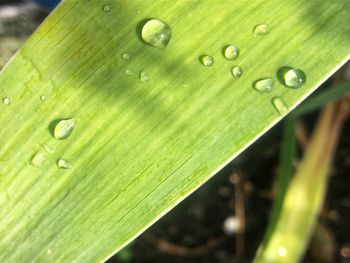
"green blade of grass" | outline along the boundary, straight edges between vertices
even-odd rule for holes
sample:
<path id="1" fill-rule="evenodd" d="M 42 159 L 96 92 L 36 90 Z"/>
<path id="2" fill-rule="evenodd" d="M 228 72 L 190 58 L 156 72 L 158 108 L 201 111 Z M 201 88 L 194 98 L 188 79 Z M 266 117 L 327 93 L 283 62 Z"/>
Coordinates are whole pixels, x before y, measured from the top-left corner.
<path id="1" fill-rule="evenodd" d="M 0 206 L 0 262 L 98 262 L 106 259 L 124 246 L 202 184 L 285 115 L 278 113 L 271 103 L 272 97 L 281 96 L 290 111 L 348 59 L 350 52 L 348 18 L 349 2 L 281 1 L 128 1 L 120 0 L 106 1 L 89 0 L 83 1 L 65 1 L 45 22 L 1 73 L 0 80 L 1 93 L 11 101 L 10 105 L 0 104 Z M 149 18 L 160 18 L 172 27 L 172 37 L 167 47 L 161 50 L 144 44 L 139 38 L 140 23 Z M 307 80 L 304 86 L 296 90 L 285 88 L 276 78 L 277 69 L 284 66 L 300 68 L 307 74 Z M 52 135 L 52 128 L 57 119 L 75 118 L 76 127 L 67 140 L 56 140 Z M 271 76 L 276 82 L 272 93 L 262 95 L 252 89 L 254 80 Z M 240 57 L 234 61 L 224 60 L 221 49 L 228 44 L 233 44 L 240 48 Z M 265 36 L 253 36 L 254 25 L 266 23 L 271 30 Z M 214 65 L 206 68 L 197 59 L 204 53 L 214 56 Z M 46 161 L 35 167 L 29 163 L 35 153 L 43 154 Z M 59 158 L 67 159 L 72 165 L 71 169 L 59 169 L 56 164 Z M 243 74 L 238 80 L 232 77 L 231 68 L 237 65 L 242 66 Z M 149 81 L 140 83 L 138 75 L 142 69 L 149 74 Z M 108 13 L 102 9 L 105 4 L 110 4 L 111 9 Z M 121 57 L 127 51 L 131 57 L 128 61 Z"/>

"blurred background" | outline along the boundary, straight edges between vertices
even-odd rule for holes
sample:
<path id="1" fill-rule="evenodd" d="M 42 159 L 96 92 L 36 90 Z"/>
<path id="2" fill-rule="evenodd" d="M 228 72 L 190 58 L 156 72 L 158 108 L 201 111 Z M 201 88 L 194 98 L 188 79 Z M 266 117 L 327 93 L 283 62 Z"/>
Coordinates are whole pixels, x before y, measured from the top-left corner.
<path id="1" fill-rule="evenodd" d="M 272 129 L 207 183 L 164 217 L 122 251 L 108 261 L 109 263 L 126 262 L 162 262 L 173 263 L 177 262 L 192 263 L 220 262 L 224 263 L 241 262 L 251 262 L 259 245 L 263 238 L 267 225 L 272 204 L 276 195 L 276 172 L 279 162 L 283 122 Z M 336 262 L 350 262 L 350 120 L 344 123 L 335 157 L 334 164 L 329 175 L 329 185 L 325 203 L 322 209 L 319 221 L 303 262 L 327 263 Z M 40 24 L 59 1 L 42 0 L 34 1 L 0 0 L 0 70 L 10 58 Z M 304 151 L 319 112 L 315 112 L 302 117 L 298 122 L 297 130 L 298 154 L 294 165 L 297 166 Z M 345 66 L 323 85 L 316 93 L 329 88 L 335 81 L 344 80 L 350 76 L 350 67 Z"/>

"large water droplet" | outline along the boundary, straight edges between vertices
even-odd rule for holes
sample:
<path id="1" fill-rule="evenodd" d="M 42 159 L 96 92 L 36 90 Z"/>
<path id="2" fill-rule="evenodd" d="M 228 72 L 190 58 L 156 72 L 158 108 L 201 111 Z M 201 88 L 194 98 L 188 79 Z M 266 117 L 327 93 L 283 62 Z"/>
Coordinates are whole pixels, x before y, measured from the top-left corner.
<path id="1" fill-rule="evenodd" d="M 57 167 L 63 169 L 70 169 L 72 167 L 71 163 L 70 163 L 66 160 L 61 158 L 57 160 Z"/>
<path id="2" fill-rule="evenodd" d="M 283 67 L 278 70 L 277 75 L 279 79 L 285 86 L 295 89 L 299 88 L 304 84 L 306 80 L 306 76 L 304 72 L 302 70 L 288 67 Z"/>
<path id="3" fill-rule="evenodd" d="M 168 44 L 170 40 L 172 33 L 172 31 L 169 25 L 162 21 L 158 19 L 150 19 L 143 25 L 141 33 L 141 36 L 144 42 L 154 47 L 159 48 L 165 48 Z"/>
<path id="4" fill-rule="evenodd" d="M 103 11 L 107 12 L 111 12 L 112 8 L 110 4 L 107 4 L 103 6 L 102 9 Z"/>
<path id="5" fill-rule="evenodd" d="M 73 119 L 64 119 L 60 121 L 59 121 L 55 127 L 54 132 L 54 137 L 59 140 L 65 139 L 68 138 L 74 129 L 76 124 L 76 121 Z"/>
<path id="6" fill-rule="evenodd" d="M 266 35 L 269 31 L 269 26 L 266 24 L 260 24 L 255 26 L 253 31 L 255 36 L 259 36 Z"/>
<path id="7" fill-rule="evenodd" d="M 225 47 L 223 51 L 224 57 L 228 60 L 234 60 L 238 58 L 239 54 L 239 50 L 236 46 L 232 45 L 229 45 Z"/>
<path id="8" fill-rule="evenodd" d="M 272 99 L 272 103 L 277 111 L 281 114 L 282 114 L 288 111 L 288 107 L 287 106 L 283 99 L 280 97 L 275 97 Z"/>
<path id="9" fill-rule="evenodd" d="M 272 79 L 270 78 L 266 78 L 258 80 L 253 84 L 254 89 L 263 94 L 269 93 L 273 89 L 274 83 Z"/>
<path id="10" fill-rule="evenodd" d="M 237 79 L 240 78 L 243 73 L 242 68 L 238 66 L 236 66 L 232 68 L 232 75 L 235 76 L 233 77 Z"/>
<path id="11" fill-rule="evenodd" d="M 214 62 L 214 60 L 212 56 L 208 55 L 201 55 L 199 58 L 200 61 L 202 65 L 207 66 L 212 66 Z"/>
<path id="12" fill-rule="evenodd" d="M 45 157 L 44 153 L 40 152 L 36 152 L 32 157 L 30 162 L 31 164 L 32 165 L 36 167 L 40 167 L 39 168 L 44 166 L 46 161 L 46 157 Z"/>
<path id="13" fill-rule="evenodd" d="M 126 53 L 123 53 L 122 56 L 123 59 L 128 60 L 130 59 L 130 54 Z"/>
<path id="14" fill-rule="evenodd" d="M 149 80 L 149 76 L 147 72 L 143 70 L 141 70 L 139 74 L 139 78 L 141 82 L 145 82 Z"/>
<path id="15" fill-rule="evenodd" d="M 11 101 L 9 97 L 4 97 L 6 98 L 3 98 L 2 102 L 4 103 L 2 104 L 9 105 L 11 104 Z"/>

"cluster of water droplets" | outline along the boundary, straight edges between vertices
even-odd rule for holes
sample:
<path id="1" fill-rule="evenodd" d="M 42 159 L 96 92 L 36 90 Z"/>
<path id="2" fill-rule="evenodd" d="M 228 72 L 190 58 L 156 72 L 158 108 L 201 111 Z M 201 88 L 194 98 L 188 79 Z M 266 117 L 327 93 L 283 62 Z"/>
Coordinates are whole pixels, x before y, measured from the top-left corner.
<path id="1" fill-rule="evenodd" d="M 58 141 L 67 139 L 72 133 L 76 125 L 76 121 L 71 118 L 69 119 L 62 119 L 55 121 L 52 133 L 54 138 Z M 30 160 L 31 165 L 35 167 L 41 168 L 45 167 L 48 162 L 47 154 L 53 155 L 55 151 L 51 146 L 47 145 L 42 145 L 42 149 L 38 151 L 33 154 Z M 59 158 L 56 162 L 56 166 L 61 169 L 69 169 L 72 167 L 71 163 L 63 158 Z"/>

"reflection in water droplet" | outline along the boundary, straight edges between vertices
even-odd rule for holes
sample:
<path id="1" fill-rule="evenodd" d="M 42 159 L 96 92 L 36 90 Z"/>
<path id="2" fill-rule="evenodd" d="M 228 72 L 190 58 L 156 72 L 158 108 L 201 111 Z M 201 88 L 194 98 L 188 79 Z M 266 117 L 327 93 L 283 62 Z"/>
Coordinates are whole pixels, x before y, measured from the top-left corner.
<path id="1" fill-rule="evenodd" d="M 128 60 L 130 59 L 130 55 L 127 53 L 123 53 L 122 56 L 123 59 Z"/>
<path id="2" fill-rule="evenodd" d="M 144 42 L 154 47 L 159 48 L 165 48 L 168 44 L 170 40 L 172 33 L 172 31 L 169 25 L 168 25 L 164 22 L 158 19 L 150 19 L 143 25 L 141 33 L 141 36 Z"/>
<path id="3" fill-rule="evenodd" d="M 76 124 L 76 121 L 73 119 L 64 119 L 60 121 L 59 121 L 55 127 L 54 132 L 54 137 L 59 140 L 65 139 L 68 138 L 74 129 Z"/>
<path id="4" fill-rule="evenodd" d="M 266 24 L 260 24 L 255 26 L 253 31 L 255 36 L 259 36 L 266 35 L 269 31 L 269 26 Z"/>
<path id="5" fill-rule="evenodd" d="M 6 98 L 3 98 L 2 102 L 4 103 L 2 104 L 9 105 L 11 104 L 11 101 L 9 97 L 4 97 Z"/>
<path id="6" fill-rule="evenodd" d="M 254 89 L 261 93 L 261 94 L 265 94 L 271 92 L 272 88 L 273 90 L 274 83 L 272 79 L 270 78 L 265 78 L 263 79 L 257 80 L 253 85 Z"/>
<path id="7" fill-rule="evenodd" d="M 238 66 L 236 66 L 232 68 L 232 74 L 236 79 L 240 78 L 243 73 L 242 68 Z"/>
<path id="8" fill-rule="evenodd" d="M 224 57 L 228 60 L 233 60 L 238 58 L 239 54 L 239 50 L 236 46 L 232 45 L 229 45 L 225 47 L 223 51 Z"/>
<path id="9" fill-rule="evenodd" d="M 201 55 L 199 58 L 200 61 L 202 65 L 207 66 L 212 66 L 214 62 L 214 60 L 212 56 L 208 55 Z"/>
<path id="10" fill-rule="evenodd" d="M 124 71 L 125 75 L 130 76 L 134 75 L 133 71 L 131 69 L 127 69 Z"/>
<path id="11" fill-rule="evenodd" d="M 58 159 L 57 162 L 57 167 L 63 169 L 69 169 L 73 166 L 66 160 L 61 158 L 62 159 Z"/>
<path id="12" fill-rule="evenodd" d="M 286 67 L 282 67 L 284 68 L 279 69 L 277 74 L 282 83 L 286 86 L 295 89 L 299 88 L 305 83 L 306 79 L 306 76 L 304 72 L 302 70 L 293 68 Z"/>
<path id="13" fill-rule="evenodd" d="M 149 76 L 147 72 L 143 70 L 141 70 L 139 76 L 139 78 L 141 82 L 145 82 L 149 80 Z"/>
<path id="14" fill-rule="evenodd" d="M 288 111 L 287 105 L 286 104 L 282 98 L 280 97 L 274 97 L 272 100 L 272 102 L 276 110 L 281 114 L 282 114 Z"/>
<path id="15" fill-rule="evenodd" d="M 43 95 L 41 97 L 40 95 L 40 99 L 42 102 L 46 101 L 46 97 L 47 96 Z"/>
<path id="16" fill-rule="evenodd" d="M 107 12 L 111 12 L 112 8 L 110 4 L 107 4 L 102 7 L 103 11 Z"/>
<path id="17" fill-rule="evenodd" d="M 44 166 L 46 161 L 46 157 L 45 157 L 44 153 L 40 152 L 36 152 L 32 157 L 30 162 L 31 164 L 32 165 L 36 167 L 40 167 L 39 168 Z"/>

